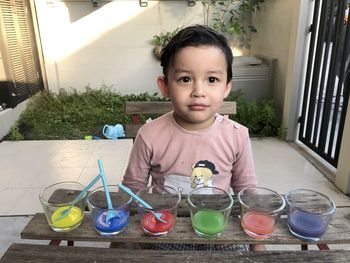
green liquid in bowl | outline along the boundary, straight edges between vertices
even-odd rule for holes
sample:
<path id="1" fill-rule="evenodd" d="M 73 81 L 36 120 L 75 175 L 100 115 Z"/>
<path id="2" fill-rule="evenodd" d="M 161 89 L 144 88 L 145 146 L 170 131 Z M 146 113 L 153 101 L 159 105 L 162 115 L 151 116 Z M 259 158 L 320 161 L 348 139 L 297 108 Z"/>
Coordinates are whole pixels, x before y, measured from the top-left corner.
<path id="1" fill-rule="evenodd" d="M 216 235 L 221 233 L 224 231 L 225 223 L 225 218 L 223 214 L 219 212 L 211 211 L 200 210 L 193 216 L 192 221 L 193 228 L 198 232 L 205 235 Z"/>

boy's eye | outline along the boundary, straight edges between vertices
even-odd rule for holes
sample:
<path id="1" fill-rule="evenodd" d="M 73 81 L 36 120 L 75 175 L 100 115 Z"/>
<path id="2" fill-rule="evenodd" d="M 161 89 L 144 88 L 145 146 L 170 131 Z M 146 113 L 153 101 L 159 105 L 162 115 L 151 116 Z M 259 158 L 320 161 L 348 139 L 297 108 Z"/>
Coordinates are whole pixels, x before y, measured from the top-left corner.
<path id="1" fill-rule="evenodd" d="M 187 76 L 183 76 L 185 77 L 181 77 L 180 76 L 179 81 L 186 83 L 191 81 L 191 78 Z"/>
<path id="2" fill-rule="evenodd" d="M 218 81 L 218 78 L 214 77 L 209 77 L 208 79 L 209 83 L 214 83 Z"/>

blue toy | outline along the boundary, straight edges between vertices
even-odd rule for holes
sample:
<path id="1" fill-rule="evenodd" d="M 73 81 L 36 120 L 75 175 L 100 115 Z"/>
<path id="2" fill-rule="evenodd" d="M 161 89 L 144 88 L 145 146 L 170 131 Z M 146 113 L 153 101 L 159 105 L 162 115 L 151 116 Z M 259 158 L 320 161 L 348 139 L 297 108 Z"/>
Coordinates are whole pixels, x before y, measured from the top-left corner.
<path id="1" fill-rule="evenodd" d="M 109 125 L 105 125 L 102 132 L 105 137 L 109 139 L 116 139 L 125 137 L 125 132 L 123 126 L 120 124 L 116 124 L 115 126 Z"/>

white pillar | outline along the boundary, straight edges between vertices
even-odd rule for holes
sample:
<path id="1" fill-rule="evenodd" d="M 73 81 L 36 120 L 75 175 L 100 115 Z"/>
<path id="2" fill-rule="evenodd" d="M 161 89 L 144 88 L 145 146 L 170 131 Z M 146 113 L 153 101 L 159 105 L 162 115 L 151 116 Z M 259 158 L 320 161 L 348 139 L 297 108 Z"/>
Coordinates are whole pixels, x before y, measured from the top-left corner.
<path id="1" fill-rule="evenodd" d="M 345 193 L 350 195 L 350 106 L 348 105 L 346 116 L 341 144 L 339 157 L 338 164 L 335 181 L 335 185 Z"/>

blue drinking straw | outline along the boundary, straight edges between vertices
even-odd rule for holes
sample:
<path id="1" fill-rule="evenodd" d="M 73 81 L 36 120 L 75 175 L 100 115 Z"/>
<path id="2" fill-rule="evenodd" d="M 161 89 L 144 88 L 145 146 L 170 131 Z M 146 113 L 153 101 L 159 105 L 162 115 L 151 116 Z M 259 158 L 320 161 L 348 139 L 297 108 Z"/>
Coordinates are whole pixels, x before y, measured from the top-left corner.
<path id="1" fill-rule="evenodd" d="M 147 202 L 142 199 L 137 195 L 132 192 L 129 188 L 125 186 L 121 183 L 117 185 L 121 188 L 119 189 L 121 189 L 131 196 L 136 200 L 142 205 L 146 208 L 150 210 L 153 210 L 152 206 L 147 203 Z M 158 221 L 165 223 L 168 221 L 161 219 L 161 213 L 157 213 L 152 211 L 150 212 L 155 216 Z"/>
<path id="2" fill-rule="evenodd" d="M 101 176 L 99 173 L 89 184 L 89 185 L 84 188 L 76 197 L 72 202 L 68 208 L 62 211 L 61 212 L 61 213 L 55 221 L 61 220 L 62 219 L 67 216 L 72 208 L 76 203 L 80 201 L 80 200 L 88 191 L 101 177 Z"/>
<path id="3" fill-rule="evenodd" d="M 98 163 L 100 174 L 101 175 L 104 188 L 105 192 L 106 200 L 107 200 L 108 210 L 106 218 L 106 222 L 108 222 L 111 218 L 116 217 L 120 217 L 117 211 L 114 210 L 110 196 L 110 194 L 108 188 L 107 182 L 104 171 L 103 167 L 102 162 L 101 160 L 98 160 Z"/>

